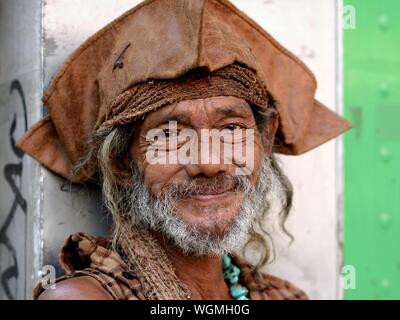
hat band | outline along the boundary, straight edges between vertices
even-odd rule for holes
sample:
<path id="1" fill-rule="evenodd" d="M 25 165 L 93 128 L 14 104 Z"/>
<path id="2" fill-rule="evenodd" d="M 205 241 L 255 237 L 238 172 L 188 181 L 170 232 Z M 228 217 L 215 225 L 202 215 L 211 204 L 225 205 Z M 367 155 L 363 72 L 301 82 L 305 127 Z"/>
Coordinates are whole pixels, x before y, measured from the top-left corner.
<path id="1" fill-rule="evenodd" d="M 265 85 L 257 76 L 255 72 L 248 68 L 237 64 L 232 64 L 212 72 L 202 68 L 195 69 L 178 78 L 170 80 L 156 80 L 148 81 L 134 85 L 115 98 L 108 108 L 108 111 L 97 126 L 100 129 L 110 128 L 119 125 L 124 125 L 130 123 L 163 106 L 180 102 L 186 100 L 202 99 L 219 96 L 232 96 L 244 99 L 250 103 L 262 109 L 266 109 L 270 100 L 270 95 Z"/>

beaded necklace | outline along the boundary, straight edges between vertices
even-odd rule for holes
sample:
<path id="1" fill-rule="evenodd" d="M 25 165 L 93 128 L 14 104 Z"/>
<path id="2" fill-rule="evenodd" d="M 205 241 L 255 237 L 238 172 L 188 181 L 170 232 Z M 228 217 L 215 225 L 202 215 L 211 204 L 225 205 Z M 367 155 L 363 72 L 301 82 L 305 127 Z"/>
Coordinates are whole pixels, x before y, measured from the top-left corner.
<path id="1" fill-rule="evenodd" d="M 231 257 L 228 255 L 223 255 L 223 267 L 224 277 L 225 281 L 229 284 L 230 288 L 230 293 L 232 297 L 236 300 L 249 300 L 248 295 L 248 289 L 238 283 L 241 270 L 237 266 L 233 264 Z"/>

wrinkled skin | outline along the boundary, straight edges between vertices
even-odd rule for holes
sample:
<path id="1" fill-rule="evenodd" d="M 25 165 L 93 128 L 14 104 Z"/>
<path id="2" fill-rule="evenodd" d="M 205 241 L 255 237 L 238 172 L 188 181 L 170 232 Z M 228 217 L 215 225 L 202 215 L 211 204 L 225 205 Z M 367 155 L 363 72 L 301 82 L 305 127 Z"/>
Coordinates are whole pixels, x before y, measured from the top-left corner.
<path id="1" fill-rule="evenodd" d="M 251 109 L 245 100 L 232 97 L 216 97 L 216 98 L 187 101 L 165 107 L 157 112 L 151 113 L 142 124 L 135 138 L 139 143 L 132 144 L 131 155 L 138 165 L 146 185 L 154 195 L 160 195 L 167 186 L 172 183 L 179 185 L 198 177 L 210 178 L 225 173 L 233 173 L 238 166 L 234 163 L 225 165 L 222 160 L 220 164 L 211 164 L 211 151 L 207 154 L 209 161 L 205 163 L 184 165 L 176 164 L 151 164 L 146 161 L 146 152 L 149 144 L 146 140 L 146 134 L 150 129 L 159 128 L 163 130 L 168 130 L 168 120 L 176 120 L 178 124 L 177 129 L 191 128 L 196 130 L 205 129 L 231 130 L 235 128 L 253 129 L 258 134 L 254 117 Z M 219 190 L 218 193 L 214 193 L 195 196 L 178 202 L 177 206 L 182 220 L 188 224 L 194 224 L 208 230 L 222 233 L 229 227 L 229 223 L 237 213 L 242 199 L 242 195 L 224 190 Z M 256 183 L 259 175 L 261 156 L 263 149 L 259 134 L 255 138 L 255 170 L 249 178 L 252 184 Z"/>
<path id="2" fill-rule="evenodd" d="M 164 130 L 168 137 L 174 134 L 168 131 L 168 121 L 177 120 L 178 129 L 191 128 L 196 130 L 205 129 L 233 130 L 241 128 L 248 129 L 254 129 L 254 169 L 248 178 L 252 186 L 257 183 L 259 176 L 263 157 L 271 155 L 273 145 L 264 146 L 251 108 L 245 100 L 233 97 L 215 97 L 206 99 L 189 100 L 166 106 L 149 114 L 141 124 L 135 127 L 133 142 L 126 163 L 121 163 L 116 169 L 121 176 L 129 177 L 130 173 L 127 164 L 131 159 L 136 162 L 145 184 L 154 196 L 158 197 L 169 184 L 181 184 L 196 178 L 211 178 L 224 173 L 232 173 L 239 165 L 235 163 L 227 164 L 222 161 L 218 164 L 203 163 L 195 164 L 150 164 L 146 158 L 146 153 L 149 143 L 146 139 L 146 135 L 149 130 L 157 128 Z M 224 280 L 220 258 L 203 256 L 197 257 L 185 255 L 159 234 L 154 234 L 164 248 L 175 267 L 177 276 L 188 286 L 193 299 L 231 299 L 228 287 Z M 177 210 L 180 217 L 185 223 L 195 225 L 200 228 L 218 234 L 223 234 L 230 225 L 232 220 L 238 212 L 243 194 L 223 189 L 178 200 L 177 205 Z M 111 299 L 108 293 L 92 279 L 87 276 L 58 282 L 56 290 L 46 290 L 39 299 Z M 278 127 L 277 119 L 273 118 L 267 125 L 265 134 L 272 140 Z"/>

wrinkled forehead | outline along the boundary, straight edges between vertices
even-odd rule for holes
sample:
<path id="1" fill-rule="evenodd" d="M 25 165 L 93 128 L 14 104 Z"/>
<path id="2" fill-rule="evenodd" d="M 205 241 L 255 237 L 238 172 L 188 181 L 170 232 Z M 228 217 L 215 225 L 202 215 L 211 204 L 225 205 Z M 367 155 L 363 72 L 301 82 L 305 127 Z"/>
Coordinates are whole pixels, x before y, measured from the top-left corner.
<path id="1" fill-rule="evenodd" d="M 171 121 L 175 121 L 182 124 L 188 124 L 201 125 L 202 119 L 205 119 L 214 122 L 222 121 L 228 118 L 242 118 L 251 120 L 253 117 L 252 109 L 249 103 L 244 99 L 231 96 L 219 96 L 203 99 L 185 100 L 180 102 L 166 105 L 148 114 L 144 120 L 143 125 L 147 127 L 153 127 L 161 123 L 167 123 Z"/>

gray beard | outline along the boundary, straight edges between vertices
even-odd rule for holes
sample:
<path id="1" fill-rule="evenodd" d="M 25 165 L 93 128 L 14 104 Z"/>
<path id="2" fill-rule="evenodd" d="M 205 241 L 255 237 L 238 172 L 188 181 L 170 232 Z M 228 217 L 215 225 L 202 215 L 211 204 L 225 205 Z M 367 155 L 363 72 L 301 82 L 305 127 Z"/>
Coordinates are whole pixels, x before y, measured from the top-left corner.
<path id="1" fill-rule="evenodd" d="M 252 186 L 246 176 L 234 176 L 240 182 L 243 199 L 238 212 L 224 234 L 217 236 L 198 227 L 185 223 L 180 217 L 176 209 L 176 199 L 174 190 L 166 191 L 161 198 L 154 198 L 144 184 L 136 165 L 132 164 L 133 180 L 135 184 L 131 190 L 130 200 L 131 216 L 134 223 L 142 228 L 159 233 L 165 236 L 185 254 L 200 256 L 221 256 L 229 253 L 233 253 L 241 249 L 248 240 L 251 232 L 256 227 L 256 223 L 261 223 L 258 218 L 269 208 L 269 202 L 282 192 L 282 185 L 273 168 L 270 159 L 264 159 L 262 166 L 260 176 L 256 187 Z"/>

